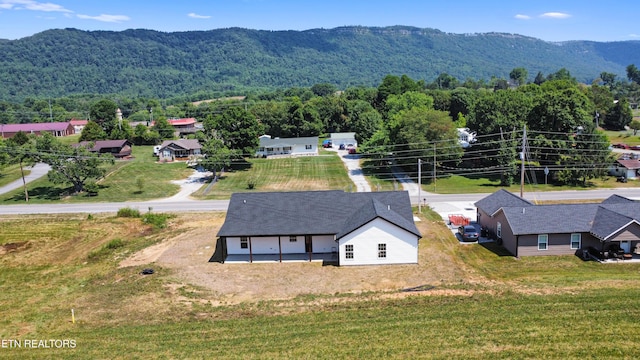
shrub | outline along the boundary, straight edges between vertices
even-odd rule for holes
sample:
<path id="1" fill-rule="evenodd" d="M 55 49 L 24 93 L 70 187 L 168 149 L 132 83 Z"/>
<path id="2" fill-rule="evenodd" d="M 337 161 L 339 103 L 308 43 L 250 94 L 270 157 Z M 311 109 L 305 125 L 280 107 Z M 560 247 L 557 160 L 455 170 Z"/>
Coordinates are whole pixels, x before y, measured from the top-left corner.
<path id="1" fill-rule="evenodd" d="M 166 227 L 167 220 L 171 217 L 170 215 L 166 214 L 157 214 L 149 212 L 142 217 L 143 222 L 150 225 L 155 229 L 161 229 Z"/>
<path id="2" fill-rule="evenodd" d="M 126 208 L 122 208 L 118 210 L 117 215 L 117 217 L 121 217 L 138 218 L 141 216 L 139 210 L 127 207 Z"/>

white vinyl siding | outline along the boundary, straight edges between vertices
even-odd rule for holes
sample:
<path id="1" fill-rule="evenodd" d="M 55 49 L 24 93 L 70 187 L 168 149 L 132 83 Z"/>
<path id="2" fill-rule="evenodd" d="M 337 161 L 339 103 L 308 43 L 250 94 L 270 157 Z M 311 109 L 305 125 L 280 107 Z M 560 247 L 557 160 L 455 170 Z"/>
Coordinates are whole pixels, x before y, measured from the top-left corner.
<path id="1" fill-rule="evenodd" d="M 349 260 L 353 260 L 354 258 L 354 245 L 350 244 L 346 245 L 345 246 L 345 259 Z"/>
<path id="2" fill-rule="evenodd" d="M 548 235 L 546 234 L 542 234 L 538 235 L 538 250 L 545 251 L 543 250 L 548 250 Z"/>
<path id="3" fill-rule="evenodd" d="M 340 265 L 366 265 L 389 264 L 414 264 L 418 262 L 418 237 L 414 234 L 407 231 L 385 220 L 378 218 L 366 224 L 338 240 L 339 254 Z M 346 251 L 348 244 L 353 246 L 354 259 L 346 259 Z M 379 252 L 379 245 L 385 245 L 384 253 Z M 378 257 L 383 254 L 387 257 Z"/>
<path id="4" fill-rule="evenodd" d="M 581 234 L 579 233 L 572 233 L 571 236 L 571 249 L 580 249 L 581 247 Z"/>

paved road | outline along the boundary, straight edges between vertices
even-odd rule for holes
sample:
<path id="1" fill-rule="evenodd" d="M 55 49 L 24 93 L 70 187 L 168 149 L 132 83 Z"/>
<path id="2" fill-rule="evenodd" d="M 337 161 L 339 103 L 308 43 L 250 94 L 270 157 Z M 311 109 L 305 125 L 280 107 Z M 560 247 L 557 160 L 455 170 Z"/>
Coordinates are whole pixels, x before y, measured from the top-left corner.
<path id="1" fill-rule="evenodd" d="M 26 167 L 31 171 L 25 178 L 25 182 L 29 183 L 30 182 L 43 176 L 47 174 L 50 169 L 49 165 L 42 163 L 38 163 L 31 167 Z M 0 194 L 4 194 L 17 189 L 23 187 L 23 182 L 22 178 L 19 179 L 8 184 L 4 186 L 0 187 Z"/>

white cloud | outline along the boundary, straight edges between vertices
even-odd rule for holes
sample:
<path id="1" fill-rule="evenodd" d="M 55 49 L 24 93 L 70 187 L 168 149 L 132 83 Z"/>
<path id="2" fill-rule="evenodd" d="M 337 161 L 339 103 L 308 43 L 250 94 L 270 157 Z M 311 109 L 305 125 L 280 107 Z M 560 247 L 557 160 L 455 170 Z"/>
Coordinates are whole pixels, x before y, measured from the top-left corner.
<path id="1" fill-rule="evenodd" d="M 571 17 L 571 15 L 569 14 L 557 12 L 548 12 L 540 15 L 540 17 L 546 18 L 563 19 Z"/>
<path id="2" fill-rule="evenodd" d="M 93 16 L 78 14 L 77 17 L 81 19 L 95 20 L 105 22 L 118 23 L 131 20 L 128 16 L 122 15 L 112 15 L 102 14 L 98 16 Z"/>
<path id="3" fill-rule="evenodd" d="M 211 16 L 205 15 L 199 15 L 195 13 L 191 13 L 187 14 L 188 17 L 198 19 L 207 19 L 211 18 Z"/>
<path id="4" fill-rule="evenodd" d="M 635 38 L 640 38 L 640 34 L 636 34 L 632 33 L 633 34 L 629 34 L 628 37 Z"/>
<path id="5" fill-rule="evenodd" d="M 60 5 L 52 3 L 46 2 L 40 2 L 32 0 L 0 0 L 0 8 L 4 9 L 27 10 L 37 11 L 52 12 L 59 12 L 72 13 L 73 11 L 67 9 Z"/>
<path id="6" fill-rule="evenodd" d="M 526 20 L 530 19 L 531 17 L 528 15 L 520 14 L 516 14 L 514 17 L 517 19 Z"/>

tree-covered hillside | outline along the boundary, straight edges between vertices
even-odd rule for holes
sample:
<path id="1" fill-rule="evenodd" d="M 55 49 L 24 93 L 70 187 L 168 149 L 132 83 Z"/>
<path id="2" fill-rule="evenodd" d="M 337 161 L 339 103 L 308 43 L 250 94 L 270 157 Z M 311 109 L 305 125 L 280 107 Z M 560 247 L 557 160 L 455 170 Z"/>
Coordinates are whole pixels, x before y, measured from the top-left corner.
<path id="1" fill-rule="evenodd" d="M 0 42 L 0 100 L 16 101 L 29 97 L 58 97 L 84 93 L 117 94 L 132 96 L 165 97 L 202 92 L 222 92 L 311 86 L 320 83 L 332 83 L 341 88 L 357 85 L 374 86 L 387 74 L 406 74 L 412 78 L 433 81 L 439 74 L 446 73 L 463 81 L 468 78 L 475 79 L 507 78 L 510 71 L 517 67 L 526 68 L 531 79 L 539 72 L 546 74 L 565 68 L 579 81 L 590 83 L 604 71 L 625 78 L 625 67 L 640 58 L 640 42 L 629 41 L 614 43 L 577 42 L 553 43 L 518 35 L 497 33 L 475 34 L 448 34 L 437 30 L 397 26 L 383 28 L 361 27 L 347 27 L 301 31 L 263 31 L 234 28 L 214 30 L 167 33 L 147 30 L 105 31 L 82 31 L 74 29 L 50 30 L 23 39 Z"/>

